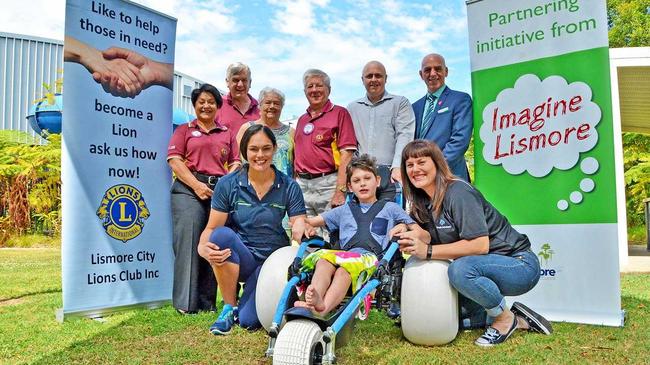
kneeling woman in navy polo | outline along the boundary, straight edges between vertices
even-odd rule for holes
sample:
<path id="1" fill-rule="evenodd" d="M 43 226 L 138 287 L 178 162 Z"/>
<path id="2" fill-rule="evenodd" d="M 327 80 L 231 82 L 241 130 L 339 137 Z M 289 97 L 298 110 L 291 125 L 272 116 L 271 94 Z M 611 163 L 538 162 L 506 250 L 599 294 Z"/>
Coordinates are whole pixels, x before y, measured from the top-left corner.
<path id="1" fill-rule="evenodd" d="M 247 162 L 241 169 L 220 179 L 213 194 L 209 220 L 205 229 L 201 235 L 199 246 L 199 254 L 211 263 L 225 304 L 218 318 L 209 329 L 214 334 L 229 334 L 235 321 L 235 315 L 238 310 L 240 326 L 249 329 L 261 327 L 255 308 L 255 290 L 259 273 L 263 262 L 277 249 L 290 244 L 289 238 L 282 227 L 282 219 L 287 213 L 293 229 L 293 239 L 300 240 L 304 231 L 305 206 L 302 193 L 297 183 L 275 168 L 272 164 L 273 155 L 278 145 L 271 129 L 262 125 L 254 125 L 247 129 L 241 140 L 240 151 Z M 244 282 L 244 291 L 237 306 L 236 291 L 238 282 Z"/>

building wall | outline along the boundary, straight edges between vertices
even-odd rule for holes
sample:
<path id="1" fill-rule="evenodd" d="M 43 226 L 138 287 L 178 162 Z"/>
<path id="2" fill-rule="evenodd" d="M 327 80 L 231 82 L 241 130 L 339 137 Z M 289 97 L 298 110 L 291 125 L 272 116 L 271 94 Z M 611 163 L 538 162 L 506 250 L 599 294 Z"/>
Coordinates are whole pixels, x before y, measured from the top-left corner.
<path id="1" fill-rule="evenodd" d="M 191 115 L 195 114 L 194 108 L 191 102 L 191 94 L 192 90 L 199 87 L 204 82 L 177 71 L 175 71 L 174 78 L 174 83 L 173 87 L 174 91 L 173 100 L 174 107 L 183 110 Z"/>
<path id="2" fill-rule="evenodd" d="M 54 88 L 56 80 L 63 77 L 63 41 L 9 33 L 0 32 L 0 129 L 20 130 L 34 134 L 26 118 L 30 107 L 35 99 L 40 98 L 45 92 L 44 84 L 50 85 Z M 173 107 L 181 109 L 193 115 L 194 111 L 190 99 L 191 90 L 199 86 L 203 81 L 175 71 L 174 78 Z"/>
<path id="3" fill-rule="evenodd" d="M 43 83 L 54 86 L 56 79 L 62 77 L 63 59 L 63 43 L 55 40 L 7 33 L 0 33 L 0 108 L 0 129 L 11 129 L 32 132 L 26 117 L 30 106 L 37 97 L 41 97 L 44 92 Z"/>

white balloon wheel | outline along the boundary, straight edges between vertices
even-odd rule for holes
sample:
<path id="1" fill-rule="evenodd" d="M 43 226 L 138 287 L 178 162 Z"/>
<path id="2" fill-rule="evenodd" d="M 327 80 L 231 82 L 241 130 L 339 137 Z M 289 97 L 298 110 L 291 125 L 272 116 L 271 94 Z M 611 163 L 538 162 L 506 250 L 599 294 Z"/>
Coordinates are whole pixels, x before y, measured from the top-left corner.
<path id="1" fill-rule="evenodd" d="M 401 325 L 403 333 L 406 339 L 415 344 L 432 346 L 450 343 L 457 335 L 459 318 L 457 292 L 450 286 L 447 271 L 450 262 L 439 260 L 431 260 L 427 261 L 418 259 L 412 256 L 407 261 L 403 274 L 401 290 Z"/>
<path id="2" fill-rule="evenodd" d="M 256 311 L 261 324 L 268 331 L 272 322 L 280 298 L 288 280 L 288 269 L 296 256 L 299 247 L 287 246 L 279 249 L 272 253 L 265 261 L 261 269 L 258 279 L 255 298 L 256 302 Z"/>
<path id="3" fill-rule="evenodd" d="M 325 347 L 322 337 L 322 332 L 319 326 L 315 323 L 311 321 L 303 319 L 298 319 L 288 322 L 283 326 L 277 338 L 274 349 L 273 356 L 273 364 L 290 365 L 297 365 L 320 364 Z"/>

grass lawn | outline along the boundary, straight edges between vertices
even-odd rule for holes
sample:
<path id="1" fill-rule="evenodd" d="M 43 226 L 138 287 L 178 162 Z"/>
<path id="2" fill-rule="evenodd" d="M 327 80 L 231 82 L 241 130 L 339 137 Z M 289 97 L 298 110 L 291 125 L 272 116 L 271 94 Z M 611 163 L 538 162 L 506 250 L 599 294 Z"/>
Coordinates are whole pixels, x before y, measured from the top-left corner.
<path id="1" fill-rule="evenodd" d="M 77 318 L 60 324 L 55 321 L 54 311 L 61 306 L 60 251 L 56 248 L 34 249 L 0 249 L 0 364 L 78 364 L 208 364 L 212 363 L 255 364 L 271 364 L 263 355 L 267 342 L 265 331 L 248 332 L 237 327 L 229 337 L 215 337 L 206 330 L 215 318 L 215 314 L 201 314 L 193 316 L 180 316 L 169 306 L 156 310 L 134 310 L 111 316 L 102 321 Z M 638 364 L 650 362 L 650 274 L 626 274 L 621 277 L 623 307 L 628 314 L 625 328 L 617 328 L 561 323 L 554 323 L 555 333 L 551 336 L 517 333 L 505 344 L 491 349 L 483 349 L 473 345 L 474 339 L 480 335 L 480 331 L 463 332 L 449 345 L 438 347 L 421 347 L 412 345 L 402 338 L 400 329 L 387 320 L 382 313 L 373 312 L 367 321 L 358 322 L 352 341 L 337 353 L 340 364 L 359 364 L 512 363 L 547 363 L 556 364 L 577 363 Z"/>

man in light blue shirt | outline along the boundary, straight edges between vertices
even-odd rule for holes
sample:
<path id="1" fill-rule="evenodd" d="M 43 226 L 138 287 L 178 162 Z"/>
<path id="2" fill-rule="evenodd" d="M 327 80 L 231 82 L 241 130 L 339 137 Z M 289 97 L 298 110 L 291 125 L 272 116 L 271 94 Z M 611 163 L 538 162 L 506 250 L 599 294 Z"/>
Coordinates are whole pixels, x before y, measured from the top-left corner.
<path id="1" fill-rule="evenodd" d="M 405 145 L 412 140 L 415 132 L 415 116 L 410 103 L 406 97 L 390 94 L 385 89 L 387 75 L 384 65 L 377 61 L 370 61 L 364 66 L 361 79 L 367 92 L 365 96 L 349 104 L 348 109 L 351 115 L 358 144 L 358 154 L 366 154 L 376 157 L 382 182 L 378 192 L 378 198 L 390 200 L 394 198 L 396 189 L 395 182 L 401 183 L 400 166 L 401 153 Z"/>

